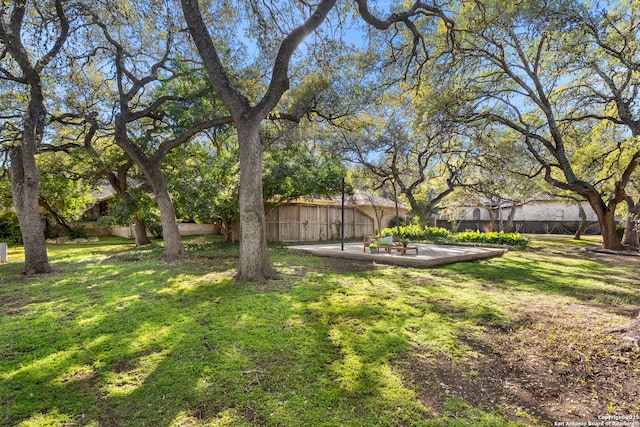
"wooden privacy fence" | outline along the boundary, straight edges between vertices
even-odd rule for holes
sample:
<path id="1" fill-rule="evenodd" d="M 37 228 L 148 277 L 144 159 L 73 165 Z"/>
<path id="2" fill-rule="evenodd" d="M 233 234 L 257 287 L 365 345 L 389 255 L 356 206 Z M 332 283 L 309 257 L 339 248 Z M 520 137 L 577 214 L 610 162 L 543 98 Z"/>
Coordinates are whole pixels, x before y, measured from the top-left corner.
<path id="1" fill-rule="evenodd" d="M 296 242 L 336 240 L 341 239 L 341 227 L 342 215 L 340 206 L 330 205 L 297 204 L 274 207 L 267 215 L 267 237 L 268 241 L 285 242 Z M 373 234 L 374 230 L 374 219 L 355 207 L 345 207 L 345 239 L 354 239 Z"/>

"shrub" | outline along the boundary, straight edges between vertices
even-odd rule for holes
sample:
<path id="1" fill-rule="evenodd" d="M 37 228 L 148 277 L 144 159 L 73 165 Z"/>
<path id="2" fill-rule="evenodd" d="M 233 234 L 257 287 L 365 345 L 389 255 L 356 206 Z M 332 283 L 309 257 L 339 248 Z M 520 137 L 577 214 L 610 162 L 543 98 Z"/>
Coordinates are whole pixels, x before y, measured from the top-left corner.
<path id="1" fill-rule="evenodd" d="M 434 241 L 443 240 L 449 240 L 452 235 L 450 231 L 445 228 L 439 227 L 428 227 L 424 229 L 425 235 L 427 240 L 436 240 Z"/>
<path id="2" fill-rule="evenodd" d="M 147 223 L 147 228 L 154 238 L 157 238 L 162 239 L 163 237 L 162 230 L 162 226 L 160 222 L 151 222 Z"/>
<path id="3" fill-rule="evenodd" d="M 70 239 L 83 238 L 87 238 L 88 236 L 84 226 L 80 225 L 76 226 L 71 226 L 68 231 L 69 237 Z"/>
<path id="4" fill-rule="evenodd" d="M 389 222 L 389 228 L 393 228 L 399 226 L 406 226 L 407 224 L 407 219 L 404 217 L 397 217 L 399 218 L 393 217 Z"/>
<path id="5" fill-rule="evenodd" d="M 405 239 L 413 241 L 450 242 L 473 243 L 480 244 L 503 245 L 518 247 L 527 247 L 529 244 L 529 240 L 518 233 L 490 232 L 469 231 L 453 234 L 447 229 L 439 227 L 429 227 L 423 228 L 418 225 L 413 224 L 402 227 L 385 228 L 382 232 L 382 236 L 396 235 L 400 234 Z"/>
<path id="6" fill-rule="evenodd" d="M 22 244 L 22 237 L 17 216 L 15 212 L 11 211 L 0 212 L 0 239 L 10 244 Z"/>
<path id="7" fill-rule="evenodd" d="M 55 222 L 49 215 L 45 215 L 45 235 L 46 239 L 59 237 L 67 234 L 67 230 Z"/>
<path id="8" fill-rule="evenodd" d="M 381 234 L 384 236 L 400 234 L 403 238 L 413 241 L 445 241 L 451 239 L 451 234 L 449 230 L 439 227 L 429 227 L 423 228 L 415 224 L 411 224 L 406 226 L 389 228 L 384 229 Z"/>
<path id="9" fill-rule="evenodd" d="M 503 231 L 497 232 L 489 232 L 483 233 L 479 231 L 467 231 L 465 232 L 459 233 L 453 236 L 453 239 L 458 242 L 464 242 L 486 244 L 505 245 L 519 247 L 527 247 L 529 244 L 529 240 L 518 233 L 504 233 Z"/>

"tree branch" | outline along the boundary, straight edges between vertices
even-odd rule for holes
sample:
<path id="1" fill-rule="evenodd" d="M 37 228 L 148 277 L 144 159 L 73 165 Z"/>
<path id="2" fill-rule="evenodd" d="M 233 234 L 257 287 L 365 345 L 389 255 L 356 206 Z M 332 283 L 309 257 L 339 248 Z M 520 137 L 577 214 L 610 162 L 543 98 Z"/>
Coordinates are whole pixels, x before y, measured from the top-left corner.
<path id="1" fill-rule="evenodd" d="M 320 25 L 326 18 L 331 9 L 335 6 L 336 0 L 322 0 L 310 17 L 302 24 L 291 31 L 282 42 L 278 51 L 272 71 L 271 81 L 266 93 L 259 103 L 254 108 L 255 114 L 259 117 L 264 117 L 275 107 L 280 100 L 284 92 L 289 89 L 289 74 L 290 59 L 302 41 L 320 26 Z"/>
<path id="2" fill-rule="evenodd" d="M 176 137 L 170 140 L 166 140 L 162 142 L 154 156 L 154 158 L 161 160 L 165 158 L 168 152 L 184 143 L 198 133 L 210 128 L 220 126 L 227 124 L 233 123 L 233 119 L 230 115 L 226 117 L 218 118 L 202 122 L 188 129 Z"/>
<path id="3" fill-rule="evenodd" d="M 455 42 L 455 38 L 453 30 L 455 23 L 452 19 L 448 18 L 442 9 L 439 7 L 428 5 L 420 1 L 416 1 L 409 10 L 394 13 L 384 19 L 379 18 L 372 13 L 369 9 L 368 0 L 355 0 L 360 14 L 364 21 L 378 30 L 385 31 L 393 27 L 397 29 L 397 24 L 403 24 L 408 29 L 412 36 L 412 44 L 409 59 L 407 63 L 404 75 L 404 79 L 406 79 L 413 59 L 417 58 L 419 46 L 422 46 L 422 51 L 425 57 L 425 61 L 429 59 L 429 55 L 425 40 L 422 34 L 412 19 L 418 16 L 436 17 L 441 19 L 447 29 L 447 36 L 452 46 Z M 421 63 L 418 69 L 422 69 L 423 64 Z"/>
<path id="4" fill-rule="evenodd" d="M 218 53 L 208 29 L 203 20 L 199 5 L 198 0 L 181 0 L 182 8 L 185 20 L 187 24 L 189 32 L 205 65 L 206 70 L 215 91 L 236 120 L 240 119 L 244 111 L 248 110 L 250 106 L 249 101 L 245 96 L 241 94 L 231 81 L 219 57 Z"/>
<path id="5" fill-rule="evenodd" d="M 59 53 L 67 39 L 69 34 L 69 22 L 64 11 L 63 4 L 63 0 L 55 0 L 55 8 L 57 17 L 60 23 L 60 33 L 51 49 L 36 63 L 35 68 L 38 72 L 42 71 Z"/>

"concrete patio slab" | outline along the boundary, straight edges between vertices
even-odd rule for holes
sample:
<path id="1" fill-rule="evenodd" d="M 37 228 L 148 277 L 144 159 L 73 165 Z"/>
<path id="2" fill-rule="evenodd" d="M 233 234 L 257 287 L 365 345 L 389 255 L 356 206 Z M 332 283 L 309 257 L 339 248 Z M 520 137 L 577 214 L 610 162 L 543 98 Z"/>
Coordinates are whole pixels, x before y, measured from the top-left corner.
<path id="1" fill-rule="evenodd" d="M 403 255 L 394 251 L 390 254 L 383 251 L 377 254 L 370 253 L 368 249 L 363 253 L 363 244 L 360 242 L 344 243 L 344 251 L 342 251 L 340 243 L 286 246 L 288 249 L 304 251 L 319 256 L 368 261 L 385 264 L 415 267 L 429 267 L 440 266 L 459 262 L 472 261 L 501 256 L 507 249 L 429 244 L 421 243 L 409 245 L 418 247 L 418 254 L 410 253 Z"/>

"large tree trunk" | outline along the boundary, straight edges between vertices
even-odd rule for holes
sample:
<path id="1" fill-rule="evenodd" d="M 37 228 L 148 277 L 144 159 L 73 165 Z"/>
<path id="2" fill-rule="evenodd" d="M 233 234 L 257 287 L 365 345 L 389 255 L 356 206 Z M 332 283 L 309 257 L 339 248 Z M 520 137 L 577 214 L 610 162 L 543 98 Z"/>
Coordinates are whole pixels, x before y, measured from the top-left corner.
<path id="1" fill-rule="evenodd" d="M 120 126 L 120 137 L 116 139 L 116 143 L 129 155 L 142 171 L 149 182 L 153 190 L 155 199 L 160 211 L 163 240 L 165 248 L 165 259 L 170 262 L 182 257 L 186 254 L 182 243 L 176 219 L 175 208 L 171 199 L 166 181 L 161 170 L 161 166 L 162 162 L 156 158 L 152 160 L 147 159 L 139 148 L 129 142 L 126 136 L 126 126 Z M 136 245 L 145 245 L 151 243 L 146 235 L 146 228 L 144 224 L 141 220 L 135 219 L 135 229 Z"/>
<path id="2" fill-rule="evenodd" d="M 142 171 L 152 187 L 156 201 L 160 210 L 164 247 L 165 245 L 165 259 L 170 262 L 184 256 L 185 252 L 180 236 L 176 220 L 175 209 L 169 193 L 166 181 L 161 171 L 162 158 L 156 157 L 149 159 L 141 149 L 129 139 L 127 132 L 127 121 L 121 112 L 116 118 L 115 135 L 115 141 L 118 146 L 123 149 Z"/>
<path id="3" fill-rule="evenodd" d="M 19 145 L 11 151 L 12 191 L 14 205 L 19 221 L 25 253 L 25 262 L 23 273 L 27 275 L 50 273 L 51 269 L 48 260 L 44 227 L 39 210 L 39 192 L 40 184 L 35 155 L 43 136 L 46 113 L 39 80 L 34 78 L 34 82 L 31 88 L 31 98 L 25 118 L 23 135 Z"/>
<path id="4" fill-rule="evenodd" d="M 515 202 L 512 202 L 512 206 L 511 206 L 507 221 L 505 228 L 505 232 L 506 232 L 510 233 L 514 231 L 514 219 L 516 211 L 517 205 Z"/>
<path id="5" fill-rule="evenodd" d="M 143 172 L 150 184 L 153 190 L 155 199 L 160 211 L 163 240 L 165 248 L 165 259 L 170 262 L 175 260 L 184 256 L 185 252 L 184 246 L 182 243 L 176 219 L 175 208 L 171 199 L 166 181 L 160 169 L 160 165 L 150 165 L 148 161 L 141 156 L 137 156 L 135 151 L 130 149 L 132 147 L 122 144 L 121 147 L 132 157 Z M 146 234 L 146 226 L 142 220 L 135 218 L 134 229 L 136 244 L 138 246 L 150 244 L 151 243 Z"/>
<path id="6" fill-rule="evenodd" d="M 582 191 L 577 193 L 584 197 L 585 197 L 591 206 L 597 216 L 601 232 L 603 242 L 602 244 L 604 249 L 615 250 L 623 250 L 624 248 L 618 236 L 616 228 L 615 217 L 616 204 L 615 200 L 610 200 L 608 205 L 604 203 L 599 193 L 592 187 L 587 191 Z"/>
<path id="7" fill-rule="evenodd" d="M 35 141 L 24 142 L 29 138 L 34 138 L 36 135 L 26 135 L 30 132 L 25 127 L 25 136 L 23 140 L 23 144 L 14 148 L 11 153 L 12 196 L 14 205 L 19 221 L 25 253 L 25 261 L 23 273 L 27 275 L 41 274 L 52 272 L 48 260 L 44 227 L 39 211 L 38 197 L 39 193 L 39 179 L 35 159 Z"/>
<path id="8" fill-rule="evenodd" d="M 173 261 L 182 257 L 186 254 L 182 243 L 176 219 L 175 208 L 171 199 L 166 181 L 160 169 L 160 165 L 156 165 L 150 166 L 141 161 L 139 165 L 144 165 L 143 172 L 149 181 L 153 189 L 155 198 L 159 208 L 160 212 L 164 246 L 165 246 L 165 257 L 167 261 Z"/>
<path id="9" fill-rule="evenodd" d="M 198 0 L 182 0 L 181 4 L 188 29 L 198 50 L 211 81 L 213 90 L 230 112 L 237 127 L 240 153 L 240 266 L 237 276 L 239 280 L 262 282 L 276 274 L 268 259 L 266 239 L 266 222 L 262 186 L 262 170 L 263 154 L 259 136 L 259 124 L 276 106 L 289 87 L 289 63 L 299 44 L 321 24 L 335 5 L 336 0 L 323 0 L 318 3 L 314 12 L 301 24 L 285 36 L 278 51 L 267 91 L 259 102 L 252 108 L 249 98 L 242 94 L 233 84 L 219 56 L 199 8 Z"/>
<path id="10" fill-rule="evenodd" d="M 488 229 L 486 229 L 483 231 L 492 232 L 496 231 L 495 219 L 493 211 L 493 206 L 491 205 L 487 207 L 484 208 L 487 210 L 489 221 Z"/>
<path id="11" fill-rule="evenodd" d="M 586 213 L 582 205 L 579 202 L 578 207 L 579 211 L 579 215 L 581 219 L 581 222 L 574 236 L 574 240 L 580 240 L 582 235 L 586 230 L 589 227 L 598 223 L 597 221 L 587 221 Z"/>
<path id="12" fill-rule="evenodd" d="M 615 210 L 608 210 L 598 216 L 603 242 L 603 248 L 613 250 L 623 250 L 624 248 L 618 236 L 615 221 Z"/>
<path id="13" fill-rule="evenodd" d="M 138 218 L 134 218 L 134 234 L 136 246 L 143 246 L 151 244 L 151 242 L 147 235 L 147 230 L 145 222 Z"/>
<path id="14" fill-rule="evenodd" d="M 419 225 L 422 227 L 436 226 L 437 223 L 432 223 L 431 218 L 433 210 L 433 205 L 429 204 L 424 205 L 419 205 L 416 211 L 418 214 L 419 221 Z"/>
<path id="15" fill-rule="evenodd" d="M 59 32 L 46 43 L 49 50 L 42 56 L 35 58 L 38 49 L 33 49 L 25 46 L 22 37 L 29 41 L 37 39 L 36 33 L 25 32 L 23 27 L 25 16 L 31 16 L 32 5 L 28 6 L 26 2 L 3 2 L 0 26 L 0 42 L 3 46 L 2 59 L 12 57 L 18 67 L 3 67 L 3 80 L 12 80 L 24 85 L 29 91 L 29 101 L 24 120 L 20 145 L 11 150 L 12 195 L 22 234 L 25 253 L 24 273 L 28 275 L 51 272 L 47 254 L 44 226 L 40 217 L 38 200 L 40 183 L 35 159 L 35 155 L 41 144 L 44 134 L 46 115 L 44 92 L 40 74 L 59 54 L 69 34 L 69 22 L 65 15 L 63 0 L 55 0 L 52 5 L 57 16 L 51 21 L 36 23 L 34 28 L 44 24 L 50 31 L 45 35 L 50 36 L 54 33 L 53 27 L 59 24 Z"/>
<path id="16" fill-rule="evenodd" d="M 263 159 L 263 152 L 259 136 L 259 120 L 237 122 L 239 144 L 240 162 L 240 184 L 239 191 L 240 213 L 240 264 L 237 278 L 242 281 L 264 282 L 266 279 L 275 277 L 275 272 L 268 258 L 267 248 L 266 227 L 262 183 Z"/>
<path id="17" fill-rule="evenodd" d="M 221 219 L 221 227 L 223 234 L 225 238 L 225 243 L 230 243 L 230 244 L 235 242 L 232 226 L 232 222 L 227 218 L 226 217 Z"/>
<path id="18" fill-rule="evenodd" d="M 624 234 L 622 240 L 622 244 L 627 248 L 637 250 L 640 246 L 639 236 L 640 220 L 640 201 L 635 204 L 631 197 L 626 197 L 627 207 L 628 205 L 629 214 L 627 217 Z"/>

